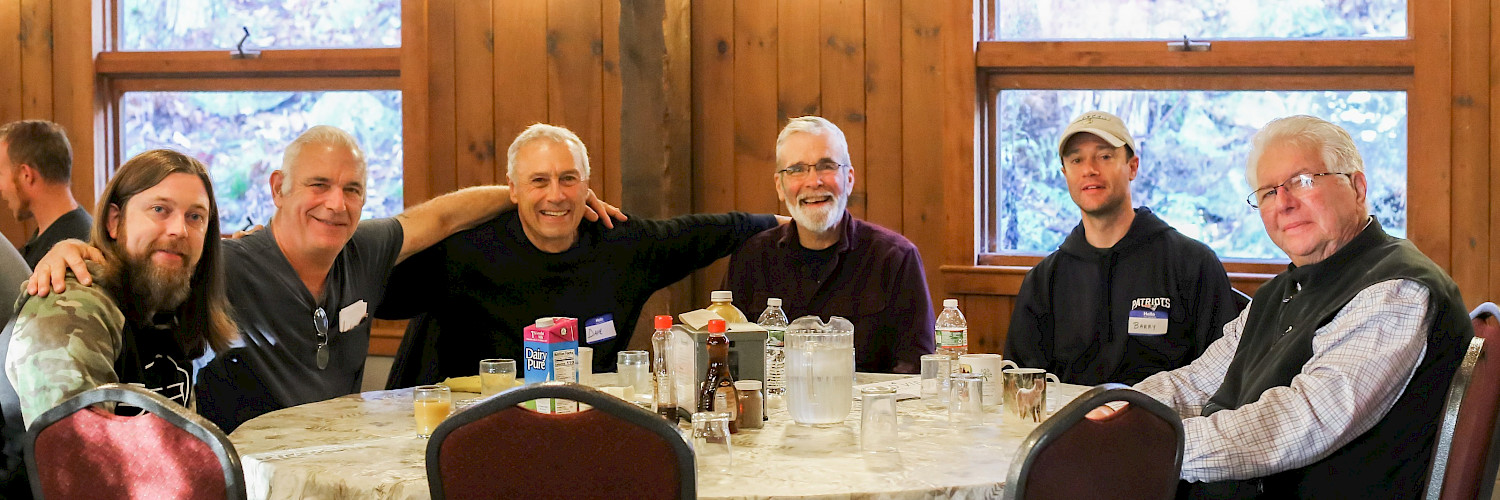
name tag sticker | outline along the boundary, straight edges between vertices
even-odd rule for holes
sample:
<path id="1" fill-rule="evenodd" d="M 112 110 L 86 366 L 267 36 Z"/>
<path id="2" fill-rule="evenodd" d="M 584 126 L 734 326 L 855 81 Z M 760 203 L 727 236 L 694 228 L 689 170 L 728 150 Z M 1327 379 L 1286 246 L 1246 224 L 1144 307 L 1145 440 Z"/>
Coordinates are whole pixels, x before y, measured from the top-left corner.
<path id="1" fill-rule="evenodd" d="M 1137 298 L 1132 301 L 1128 322 L 1128 335 L 1165 335 L 1168 331 L 1169 322 L 1168 318 L 1171 305 L 1170 298 Z"/>
<path id="2" fill-rule="evenodd" d="M 606 314 L 589 319 L 585 323 L 585 341 L 589 344 L 594 344 L 615 338 L 617 334 L 614 322 L 611 314 Z"/>
<path id="3" fill-rule="evenodd" d="M 347 332 L 360 324 L 366 316 L 367 312 L 367 304 L 364 300 L 360 300 L 341 309 L 338 315 L 339 327 L 339 332 Z"/>

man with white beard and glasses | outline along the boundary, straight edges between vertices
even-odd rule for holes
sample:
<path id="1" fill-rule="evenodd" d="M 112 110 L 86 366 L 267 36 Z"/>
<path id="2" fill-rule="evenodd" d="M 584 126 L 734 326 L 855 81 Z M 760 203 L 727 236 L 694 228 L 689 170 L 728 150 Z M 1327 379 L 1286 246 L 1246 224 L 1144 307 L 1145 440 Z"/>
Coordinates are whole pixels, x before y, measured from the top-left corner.
<path id="1" fill-rule="evenodd" d="M 845 136 L 836 125 L 818 116 L 793 117 L 778 136 L 773 184 L 796 224 L 781 225 L 754 236 L 732 258 L 722 289 L 733 291 L 736 306 L 747 312 L 764 310 L 768 298 L 780 298 L 789 319 L 807 315 L 844 317 L 853 323 L 857 371 L 868 372 L 918 373 L 921 355 L 934 352 L 934 316 L 921 258 L 915 245 L 896 232 L 855 218 L 845 210 L 855 179 Z"/>
<path id="2" fill-rule="evenodd" d="M 6 407 L 4 429 L 6 444 L 14 443 L 37 416 L 76 394 L 106 383 L 125 383 L 142 386 L 190 409 L 193 403 L 191 362 L 209 348 L 224 349 L 238 333 L 229 313 L 220 258 L 219 217 L 208 172 L 198 160 L 170 150 L 152 150 L 134 157 L 117 170 L 97 203 L 91 237 L 103 255 L 101 262 L 89 264 L 100 286 L 79 286 L 70 272 L 66 292 L 42 297 L 22 295 L 16 306 L 17 313 L 0 340 L 6 341 L 5 372 L 10 383 L 0 390 L 16 391 L 20 409 Z M 6 455 L 21 451 L 6 445 Z"/>

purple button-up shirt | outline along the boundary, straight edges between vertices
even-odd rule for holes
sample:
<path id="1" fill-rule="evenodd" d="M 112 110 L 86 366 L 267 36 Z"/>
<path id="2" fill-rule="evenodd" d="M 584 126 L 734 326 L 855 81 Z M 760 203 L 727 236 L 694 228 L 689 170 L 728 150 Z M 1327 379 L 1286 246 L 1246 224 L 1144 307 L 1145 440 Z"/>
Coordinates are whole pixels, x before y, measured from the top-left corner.
<path id="1" fill-rule="evenodd" d="M 901 235 L 880 226 L 856 219 L 846 212 L 836 229 L 842 233 L 827 258 L 816 258 L 817 251 L 805 249 L 799 242 L 796 223 L 784 224 L 755 235 L 732 256 L 722 289 L 734 292 L 735 304 L 753 320 L 766 306 L 766 298 L 779 297 L 790 320 L 806 315 L 845 317 L 853 323 L 857 371 L 870 372 L 918 373 L 921 355 L 935 351 L 934 315 L 920 255 L 915 245 Z"/>

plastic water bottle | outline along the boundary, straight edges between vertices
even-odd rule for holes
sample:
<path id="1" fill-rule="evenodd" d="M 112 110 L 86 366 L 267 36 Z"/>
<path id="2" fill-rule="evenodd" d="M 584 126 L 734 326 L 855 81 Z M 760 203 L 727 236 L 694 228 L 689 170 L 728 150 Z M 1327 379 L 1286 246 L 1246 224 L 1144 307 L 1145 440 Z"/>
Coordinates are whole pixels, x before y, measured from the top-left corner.
<path id="1" fill-rule="evenodd" d="M 654 323 L 655 331 L 652 335 L 654 380 L 653 402 L 655 403 L 657 414 L 675 423 L 678 419 L 676 403 L 675 385 L 670 368 L 671 352 L 671 337 L 672 317 L 668 315 L 659 315 L 654 317 Z"/>
<path id="2" fill-rule="evenodd" d="M 781 298 L 768 298 L 767 307 L 757 321 L 758 325 L 767 331 L 768 337 L 765 346 L 765 371 L 764 390 L 768 399 L 775 400 L 781 398 L 786 389 L 785 378 L 785 364 L 784 337 L 789 321 L 781 306 Z"/>
<path id="3" fill-rule="evenodd" d="M 954 361 L 952 366 L 957 367 L 957 360 L 959 355 L 968 353 L 967 346 L 968 330 L 966 320 L 958 308 L 958 299 L 944 299 L 943 304 L 944 308 L 937 318 L 935 328 L 937 352 L 941 354 L 946 354 Z"/>

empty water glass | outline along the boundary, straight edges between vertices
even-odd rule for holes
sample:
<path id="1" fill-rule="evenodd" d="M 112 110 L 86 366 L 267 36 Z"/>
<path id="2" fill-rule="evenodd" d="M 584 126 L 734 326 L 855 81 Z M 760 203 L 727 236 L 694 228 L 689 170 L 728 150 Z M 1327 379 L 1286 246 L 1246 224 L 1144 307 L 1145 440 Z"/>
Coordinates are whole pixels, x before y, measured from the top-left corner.
<path id="1" fill-rule="evenodd" d="M 697 412 L 692 415 L 692 441 L 698 472 L 729 472 L 733 464 L 733 453 L 729 430 L 730 414 L 722 412 Z"/>
<path id="2" fill-rule="evenodd" d="M 982 425 L 984 420 L 984 412 L 982 404 L 983 380 L 980 375 L 971 373 L 960 373 L 952 376 L 949 411 L 950 423 L 956 426 L 965 427 Z"/>
<path id="3" fill-rule="evenodd" d="M 865 387 L 861 391 L 861 420 L 860 437 L 861 449 L 866 452 L 878 452 L 895 451 L 898 438 L 897 427 L 896 392 L 894 388 L 886 386 Z"/>
<path id="4" fill-rule="evenodd" d="M 945 354 L 928 354 L 921 356 L 921 397 L 929 409 L 940 409 L 946 407 L 950 388 L 950 378 L 951 358 Z"/>
<path id="5" fill-rule="evenodd" d="M 632 387 L 638 399 L 644 395 L 649 395 L 653 393 L 652 376 L 650 368 L 650 357 L 648 352 L 643 350 L 630 350 L 617 353 L 617 370 L 619 378 L 619 385 Z"/>

